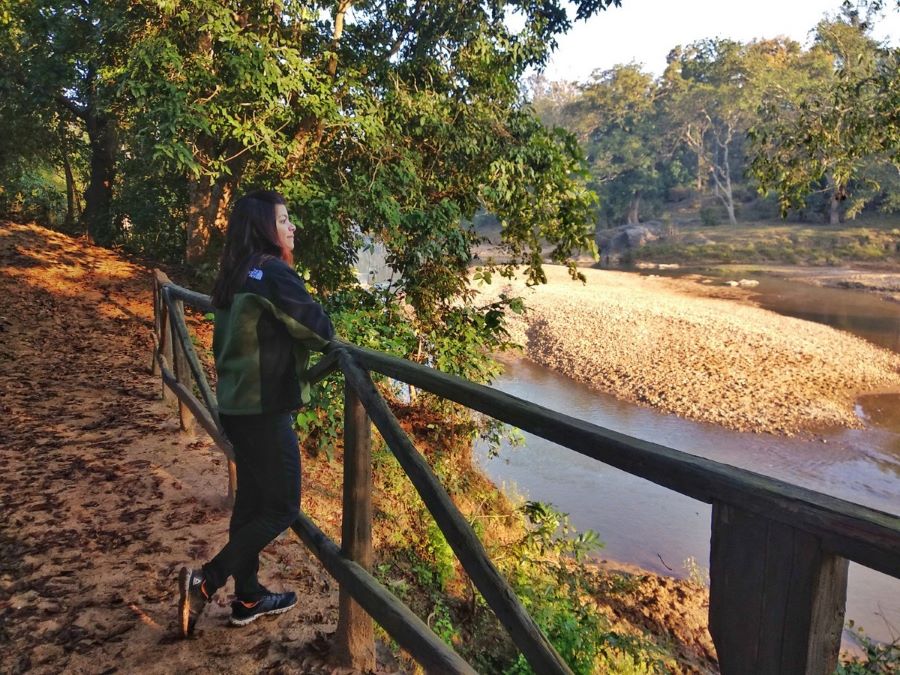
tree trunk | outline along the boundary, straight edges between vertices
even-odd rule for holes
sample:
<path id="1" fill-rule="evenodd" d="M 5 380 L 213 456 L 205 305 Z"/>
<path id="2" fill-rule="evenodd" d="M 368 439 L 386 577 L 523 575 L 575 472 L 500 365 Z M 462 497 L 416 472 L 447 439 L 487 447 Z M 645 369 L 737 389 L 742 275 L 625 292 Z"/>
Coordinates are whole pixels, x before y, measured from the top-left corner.
<path id="1" fill-rule="evenodd" d="M 236 141 L 229 142 L 224 149 L 219 148 L 213 149 L 215 142 L 208 138 L 201 142 L 209 154 L 217 152 L 234 158 L 228 162 L 229 174 L 215 177 L 205 176 L 189 181 L 189 207 L 187 229 L 186 261 L 193 265 L 203 262 L 216 262 L 224 244 L 228 216 L 226 210 L 242 178 L 248 155 L 240 152 L 242 148 Z"/>
<path id="2" fill-rule="evenodd" d="M 236 182 L 235 176 L 220 176 L 216 179 L 204 176 L 189 183 L 189 191 L 190 201 L 188 214 L 186 260 L 190 264 L 195 265 L 205 261 L 214 261 L 223 246 L 227 223 L 226 205 L 230 202 Z"/>
<path id="3" fill-rule="evenodd" d="M 733 195 L 733 188 L 730 176 L 730 161 L 729 157 L 730 145 L 734 132 L 733 126 L 727 125 L 724 135 L 724 139 L 720 139 L 718 133 L 715 134 L 715 139 L 719 149 L 712 161 L 711 170 L 715 187 L 715 195 L 727 210 L 730 225 L 737 225 Z"/>
<path id="4" fill-rule="evenodd" d="M 633 194 L 629 204 L 627 215 L 627 225 L 639 225 L 639 211 L 641 195 L 640 191 L 635 191 Z"/>
<path id="5" fill-rule="evenodd" d="M 833 174 L 830 171 L 827 176 L 827 185 L 830 196 L 829 203 L 828 223 L 831 225 L 839 225 L 841 221 L 840 205 L 845 197 L 845 186 L 840 184 L 836 184 Z"/>
<path id="6" fill-rule="evenodd" d="M 116 134 L 113 120 L 107 116 L 90 111 L 85 117 L 90 149 L 90 172 L 89 183 L 85 193 L 85 207 L 81 217 L 81 222 L 91 239 L 97 244 L 106 245 L 112 243 L 115 234 L 110 211 L 112 196 L 112 187 L 115 175 Z"/>
<path id="7" fill-rule="evenodd" d="M 71 146 L 65 125 L 61 120 L 58 127 L 58 140 L 59 156 L 64 172 L 66 184 L 66 192 L 67 206 L 64 224 L 64 230 L 70 233 L 75 233 L 76 222 L 79 216 L 80 206 L 72 166 L 69 158 Z"/>
<path id="8" fill-rule="evenodd" d="M 838 193 L 833 192 L 830 199 L 829 218 L 829 225 L 839 225 L 841 221 L 840 218 L 840 198 Z"/>
<path id="9" fill-rule="evenodd" d="M 730 225 L 737 225 L 732 185 L 730 179 L 730 171 L 726 160 L 724 167 L 714 166 L 712 172 L 714 179 L 715 191 L 715 195 L 726 209 Z M 720 180 L 720 175 L 723 177 L 724 181 Z"/>
<path id="10" fill-rule="evenodd" d="M 75 224 L 78 217 L 78 204 L 74 177 L 68 154 L 68 149 L 64 144 L 61 153 L 62 163 L 64 171 L 66 183 L 66 188 L 67 208 L 64 226 L 66 231 L 71 232 L 74 230 Z"/>

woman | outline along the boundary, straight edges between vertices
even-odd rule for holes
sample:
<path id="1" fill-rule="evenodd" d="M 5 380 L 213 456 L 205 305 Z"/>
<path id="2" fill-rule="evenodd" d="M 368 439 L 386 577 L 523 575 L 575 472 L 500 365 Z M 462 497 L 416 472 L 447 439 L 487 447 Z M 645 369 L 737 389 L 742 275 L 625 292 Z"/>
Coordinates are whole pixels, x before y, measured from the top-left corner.
<path id="1" fill-rule="evenodd" d="M 335 332 L 324 310 L 310 297 L 292 265 L 295 228 L 288 216 L 285 199 L 275 192 L 257 191 L 238 199 L 230 216 L 219 274 L 211 297 L 215 312 L 214 351 L 217 374 L 217 396 L 221 423 L 234 449 L 237 472 L 237 488 L 226 547 L 198 571 L 184 566 L 180 573 L 180 620 L 183 637 L 189 636 L 205 606 L 230 576 L 234 578 L 236 600 L 232 604 L 231 624 L 244 625 L 261 616 L 286 612 L 296 604 L 296 593 L 271 593 L 257 579 L 260 551 L 296 519 L 299 508 L 301 474 L 297 437 L 292 426 L 292 411 L 308 401 L 308 390 L 300 378 L 308 363 L 310 349 L 323 350 Z"/>

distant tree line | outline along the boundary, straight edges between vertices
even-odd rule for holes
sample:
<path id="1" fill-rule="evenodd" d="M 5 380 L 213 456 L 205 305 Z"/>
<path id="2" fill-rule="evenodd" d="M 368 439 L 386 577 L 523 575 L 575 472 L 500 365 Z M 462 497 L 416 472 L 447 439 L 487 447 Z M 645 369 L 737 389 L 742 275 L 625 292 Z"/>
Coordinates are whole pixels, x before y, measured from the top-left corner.
<path id="1" fill-rule="evenodd" d="M 564 127 L 575 135 L 586 153 L 593 188 L 600 195 L 599 222 L 611 225 L 638 222 L 642 213 L 654 212 L 688 191 L 716 204 L 730 223 L 737 223 L 739 202 L 753 200 L 754 192 L 774 196 L 783 216 L 791 211 L 805 218 L 819 211 L 830 224 L 858 215 L 866 207 L 892 211 L 900 207 L 900 50 L 877 43 L 870 35 L 882 3 L 859 6 L 847 2 L 839 14 L 818 23 L 811 48 L 803 50 L 797 42 L 782 38 L 741 43 L 714 38 L 671 49 L 664 74 L 657 79 L 634 63 L 596 72 L 589 82 L 579 85 L 549 82 L 537 77 L 532 83 L 533 105 L 547 125 Z"/>

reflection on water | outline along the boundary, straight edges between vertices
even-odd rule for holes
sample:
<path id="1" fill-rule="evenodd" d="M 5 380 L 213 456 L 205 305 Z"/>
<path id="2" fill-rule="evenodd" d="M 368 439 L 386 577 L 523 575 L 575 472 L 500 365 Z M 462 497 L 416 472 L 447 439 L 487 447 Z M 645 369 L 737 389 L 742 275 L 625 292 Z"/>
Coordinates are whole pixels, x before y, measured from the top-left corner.
<path id="1" fill-rule="evenodd" d="M 760 284 L 755 290 L 754 300 L 764 308 L 786 315 L 828 325 L 855 334 L 883 347 L 900 352 L 900 304 L 883 299 L 873 294 L 862 291 L 818 287 L 788 280 L 768 277 L 758 277 Z"/>
<path id="2" fill-rule="evenodd" d="M 895 430 L 900 429 L 900 394 L 889 393 L 887 394 L 869 394 L 860 397 L 857 402 L 857 414 L 868 423 L 882 428 Z"/>
<path id="3" fill-rule="evenodd" d="M 885 348 L 900 352 L 900 303 L 884 299 L 873 293 L 860 290 L 821 287 L 793 280 L 758 274 L 718 270 L 716 274 L 702 274 L 720 281 L 724 278 L 732 279 L 751 278 L 759 281 L 759 285 L 752 289 L 751 299 L 761 307 L 781 314 L 831 326 L 856 335 Z M 640 274 L 654 274 L 676 277 L 696 275 L 698 271 L 687 268 L 676 270 L 644 270 Z"/>
<path id="4" fill-rule="evenodd" d="M 841 430 L 802 439 L 733 432 L 717 426 L 689 421 L 615 399 L 525 360 L 508 362 L 505 375 L 494 385 L 502 391 L 539 403 L 606 428 L 728 464 L 745 468 L 883 511 L 900 513 L 900 395 L 862 396 L 858 408 L 867 425 L 865 429 Z M 550 502 L 569 515 L 577 529 L 595 529 L 606 544 L 603 554 L 611 559 L 633 563 L 663 574 L 686 575 L 684 561 L 691 557 L 708 565 L 710 527 L 710 507 L 526 433 L 523 448 L 502 448 L 498 457 L 488 458 L 484 447 L 478 449 L 479 460 L 491 478 L 528 498 Z M 900 581 L 851 563 L 846 618 L 853 619 L 876 639 L 889 640 L 900 630 Z M 900 305 L 882 302 L 871 306 L 886 312 L 870 320 L 859 310 L 857 292 L 811 287 L 806 300 L 820 306 L 822 292 L 853 295 L 842 304 L 846 309 L 816 313 L 853 326 L 851 331 L 880 344 L 900 350 Z M 794 302 L 787 296 L 778 299 L 780 309 Z"/>

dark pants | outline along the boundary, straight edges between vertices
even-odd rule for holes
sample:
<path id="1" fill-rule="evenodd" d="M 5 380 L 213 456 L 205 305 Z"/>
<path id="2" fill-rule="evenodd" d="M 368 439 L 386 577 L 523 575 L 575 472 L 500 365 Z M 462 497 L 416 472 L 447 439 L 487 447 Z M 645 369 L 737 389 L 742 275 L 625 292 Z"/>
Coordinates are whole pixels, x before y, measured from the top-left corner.
<path id="1" fill-rule="evenodd" d="M 298 440 L 292 426 L 292 415 L 287 413 L 256 415 L 221 415 L 222 424 L 234 449 L 237 472 L 237 487 L 229 531 L 229 541 L 213 559 L 203 566 L 209 593 L 223 586 L 229 576 L 234 576 L 236 596 L 243 600 L 253 600 L 266 591 L 257 580 L 260 551 L 294 522 L 299 511 L 301 474 Z"/>

